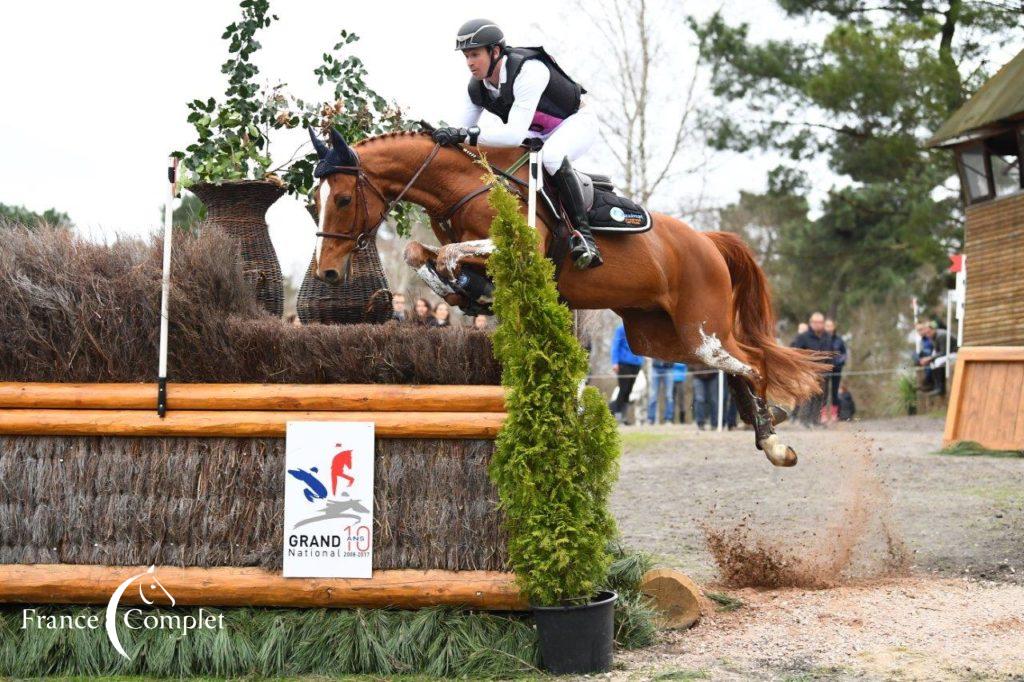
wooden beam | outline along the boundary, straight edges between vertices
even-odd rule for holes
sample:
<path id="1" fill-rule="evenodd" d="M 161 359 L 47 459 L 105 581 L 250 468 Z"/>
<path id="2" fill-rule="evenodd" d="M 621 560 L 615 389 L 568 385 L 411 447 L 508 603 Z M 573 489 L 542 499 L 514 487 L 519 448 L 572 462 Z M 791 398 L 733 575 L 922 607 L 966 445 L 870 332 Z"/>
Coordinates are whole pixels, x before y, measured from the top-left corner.
<path id="1" fill-rule="evenodd" d="M 301 384 L 191 384 L 176 383 L 168 385 L 168 410 L 256 410 L 404 412 L 504 412 L 504 390 L 501 386 L 463 385 L 404 385 L 370 384 L 307 385 Z M 156 409 L 156 384 L 122 383 L 71 384 L 30 382 L 0 382 L 0 408 L 95 409 Z"/>
<path id="2" fill-rule="evenodd" d="M 257 568 L 225 567 L 156 567 L 154 576 L 179 605 L 202 606 L 323 607 L 419 608 L 438 605 L 467 607 L 492 610 L 524 610 L 528 608 L 517 587 L 513 573 L 485 571 L 400 570 L 376 571 L 371 579 L 301 578 L 284 578 L 277 573 Z M 0 603 L 77 604 L 106 604 L 119 584 L 131 577 L 146 572 L 147 567 L 134 567 L 64 564 L 0 564 Z M 169 605 L 169 600 L 159 588 L 150 588 L 152 576 L 137 579 L 147 597 L 159 606 Z M 141 604 L 139 588 L 132 587 L 124 592 L 120 604 Z"/>
<path id="3" fill-rule="evenodd" d="M 429 412 L 339 412 L 317 411 L 215 411 L 184 410 L 170 411 L 163 420 L 153 411 L 134 410 L 0 409 L 0 435 L 71 436 L 182 436 L 205 437 L 284 437 L 288 421 L 342 421 L 375 422 L 375 436 L 383 438 L 495 439 L 505 417 L 505 413 Z"/>

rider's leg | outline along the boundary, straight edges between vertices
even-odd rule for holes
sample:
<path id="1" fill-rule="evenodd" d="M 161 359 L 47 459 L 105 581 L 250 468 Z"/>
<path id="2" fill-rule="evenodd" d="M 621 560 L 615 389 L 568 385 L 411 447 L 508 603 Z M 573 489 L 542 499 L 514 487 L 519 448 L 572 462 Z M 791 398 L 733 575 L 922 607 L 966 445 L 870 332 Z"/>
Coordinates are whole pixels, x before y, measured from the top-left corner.
<path id="1" fill-rule="evenodd" d="M 590 228 L 583 200 L 582 190 L 570 163 L 584 154 L 593 144 L 597 137 L 598 123 L 593 113 L 584 108 L 567 118 L 545 139 L 543 151 L 544 167 L 552 177 L 558 190 L 559 198 L 563 202 L 577 232 L 572 243 L 571 254 L 577 267 L 581 269 L 599 266 L 602 261 Z"/>
<path id="2" fill-rule="evenodd" d="M 568 157 L 570 162 L 578 160 L 591 148 L 598 138 L 599 123 L 594 113 L 583 107 L 577 112 L 562 121 L 557 128 L 544 138 L 543 157 L 545 170 L 551 175 L 555 174 L 561 165 L 564 157 Z"/>
<path id="3" fill-rule="evenodd" d="M 602 260 L 591 232 L 581 184 L 567 157 L 563 157 L 562 163 L 552 178 L 562 204 L 574 229 L 570 242 L 570 253 L 577 269 L 601 266 Z"/>

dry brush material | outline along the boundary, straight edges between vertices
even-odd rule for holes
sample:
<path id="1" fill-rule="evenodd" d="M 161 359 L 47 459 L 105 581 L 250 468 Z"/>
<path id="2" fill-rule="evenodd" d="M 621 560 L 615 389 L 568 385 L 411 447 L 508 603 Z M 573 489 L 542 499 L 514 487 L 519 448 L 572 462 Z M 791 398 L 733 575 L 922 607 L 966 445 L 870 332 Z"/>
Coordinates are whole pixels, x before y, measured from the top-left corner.
<path id="1" fill-rule="evenodd" d="M 172 274 L 169 379 L 180 382 L 305 383 L 498 384 L 501 372 L 491 353 L 488 334 L 459 328 L 437 329 L 398 324 L 338 326 L 314 325 L 294 327 L 261 311 L 236 261 L 237 246 L 230 238 L 212 229 L 200 235 L 176 237 Z M 69 382 L 154 381 L 158 347 L 161 241 L 119 240 L 110 245 L 92 244 L 67 231 L 8 228 L 0 242 L 0 380 Z"/>
<path id="2" fill-rule="evenodd" d="M 0 437 L 0 565 L 41 563 L 191 566 L 256 566 L 270 570 L 281 570 L 283 539 L 284 440 L 267 439 L 80 437 L 62 438 Z M 507 556 L 495 489 L 487 476 L 493 441 L 413 440 L 377 440 L 375 471 L 374 569 L 508 570 Z"/>

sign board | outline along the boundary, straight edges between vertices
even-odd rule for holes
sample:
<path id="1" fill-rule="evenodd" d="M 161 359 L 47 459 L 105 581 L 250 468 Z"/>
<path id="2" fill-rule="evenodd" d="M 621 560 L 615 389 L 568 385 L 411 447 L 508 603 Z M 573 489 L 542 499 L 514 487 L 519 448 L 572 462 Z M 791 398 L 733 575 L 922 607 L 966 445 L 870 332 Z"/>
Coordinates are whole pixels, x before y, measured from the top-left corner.
<path id="1" fill-rule="evenodd" d="M 287 422 L 286 443 L 283 577 L 319 577 L 372 578 L 374 461 L 374 424 L 370 422 Z"/>

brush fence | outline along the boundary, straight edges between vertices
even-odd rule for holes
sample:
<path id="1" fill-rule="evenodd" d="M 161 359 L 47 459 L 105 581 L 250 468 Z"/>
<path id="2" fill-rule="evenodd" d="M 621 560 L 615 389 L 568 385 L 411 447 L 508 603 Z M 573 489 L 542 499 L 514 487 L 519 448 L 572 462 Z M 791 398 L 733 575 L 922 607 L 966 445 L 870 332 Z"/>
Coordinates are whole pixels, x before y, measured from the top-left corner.
<path id="1" fill-rule="evenodd" d="M 502 611 L 527 608 L 510 574 L 496 495 L 486 471 L 505 412 L 503 388 L 496 386 L 169 384 L 166 417 L 156 415 L 155 384 L 64 384 L 0 382 L 0 603 L 106 603 L 120 582 L 156 563 L 159 580 L 181 605 L 414 608 L 447 604 Z M 374 421 L 376 435 L 374 576 L 370 579 L 283 578 L 280 574 L 283 512 L 284 438 L 287 421 Z M 129 589 L 122 599 L 129 604 L 141 594 Z"/>

